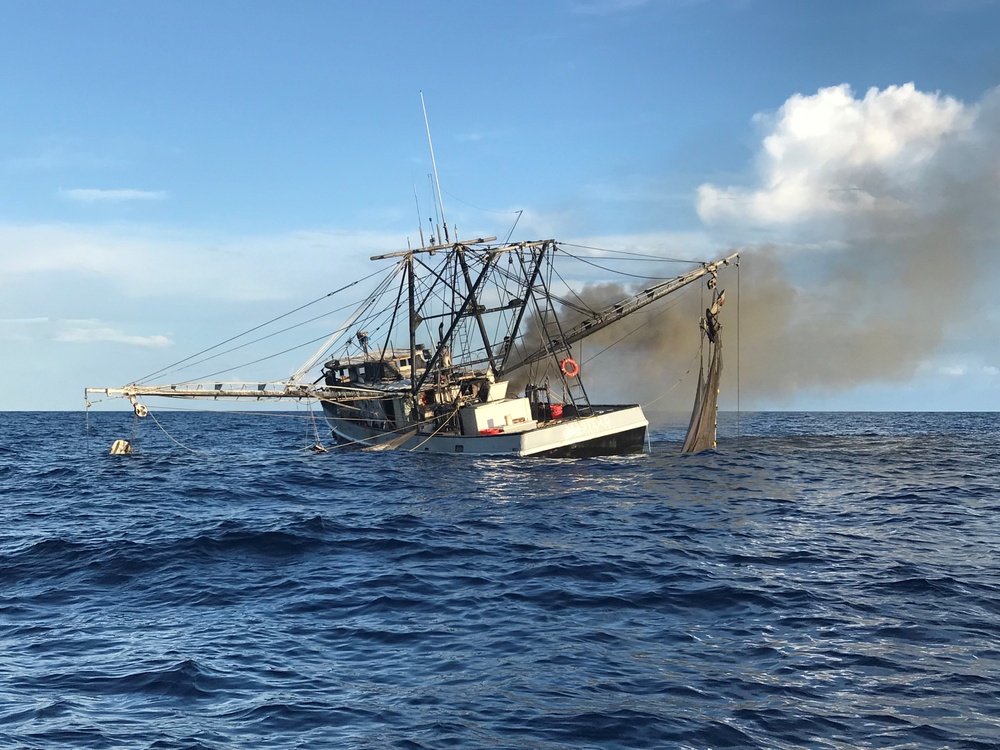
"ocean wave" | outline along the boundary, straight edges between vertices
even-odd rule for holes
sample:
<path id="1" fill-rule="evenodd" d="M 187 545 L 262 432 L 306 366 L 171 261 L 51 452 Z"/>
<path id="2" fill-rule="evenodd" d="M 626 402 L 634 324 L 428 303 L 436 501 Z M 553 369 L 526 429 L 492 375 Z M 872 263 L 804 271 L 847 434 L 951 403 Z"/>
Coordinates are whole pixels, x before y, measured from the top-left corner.
<path id="1" fill-rule="evenodd" d="M 743 418 L 738 436 L 724 418 L 719 451 L 693 456 L 654 453 L 625 460 L 516 461 L 512 459 L 357 453 L 305 454 L 293 429 L 263 430 L 250 420 L 177 417 L 169 427 L 206 441 L 204 453 L 192 453 L 155 434 L 143 434 L 139 457 L 108 457 L 106 436 L 122 434 L 112 420 L 96 419 L 90 443 L 65 417 L 36 415 L 18 429 L 75 435 L 45 458 L 0 452 L 4 502 L 0 507 L 0 743 L 16 747 L 264 748 L 625 747 L 995 747 L 1000 596 L 994 519 L 1000 502 L 1000 429 L 981 416 L 769 414 Z"/>

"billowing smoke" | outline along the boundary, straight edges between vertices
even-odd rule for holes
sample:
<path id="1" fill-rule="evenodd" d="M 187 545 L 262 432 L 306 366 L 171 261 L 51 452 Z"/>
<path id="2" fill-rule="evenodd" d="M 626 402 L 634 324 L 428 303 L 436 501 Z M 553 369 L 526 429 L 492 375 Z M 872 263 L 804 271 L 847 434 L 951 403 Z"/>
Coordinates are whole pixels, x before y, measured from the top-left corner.
<path id="1" fill-rule="evenodd" d="M 968 106 L 947 97 L 919 92 L 912 84 L 871 91 L 856 100 L 846 85 L 822 90 L 812 97 L 791 97 L 771 120 L 760 157 L 760 188 L 746 190 L 705 185 L 699 190 L 699 211 L 704 221 L 768 234 L 778 240 L 746 252 L 742 280 L 742 383 L 746 396 L 774 396 L 803 390 L 834 391 L 869 382 L 908 381 L 949 340 L 979 336 L 1000 260 L 1000 190 L 1000 89 L 990 92 L 979 104 Z"/>
<path id="2" fill-rule="evenodd" d="M 658 412 L 690 409 L 699 363 L 700 318 L 712 295 L 701 280 L 679 292 L 634 313 L 621 321 L 599 331 L 575 346 L 573 354 L 582 366 L 589 395 L 593 403 L 632 402 L 654 407 Z M 661 278 L 644 283 L 625 285 L 610 283 L 589 285 L 581 291 L 573 303 L 595 311 L 604 309 L 641 291 Z M 582 313 L 565 306 L 559 315 L 566 327 L 571 327 L 584 318 Z M 536 381 L 548 374 L 552 383 L 559 384 L 552 363 L 542 362 L 535 376 Z M 526 375 L 518 373 L 515 381 L 518 386 Z M 534 330 L 534 319 L 527 322 L 527 330 Z"/>
<path id="3" fill-rule="evenodd" d="M 975 349 L 975 339 L 997 334 L 988 321 L 1000 261 L 1000 88 L 990 92 L 976 104 L 965 104 L 946 96 L 920 92 L 911 83 L 855 97 L 847 85 L 824 89 L 811 96 L 794 95 L 772 116 L 757 116 L 764 133 L 754 187 L 700 186 L 698 214 L 713 232 L 725 237 L 719 247 L 744 248 L 738 287 L 732 272 L 726 272 L 727 304 L 724 310 L 726 369 L 723 390 L 732 392 L 736 374 L 736 309 L 739 313 L 739 376 L 744 405 L 763 399 L 773 403 L 790 394 L 835 392 L 866 383 L 906 382 L 928 365 L 945 347 Z M 636 330 L 615 349 L 620 364 L 614 377 L 642 400 L 661 392 L 685 370 L 684 353 L 697 352 L 697 318 L 703 298 L 695 291 L 676 310 L 653 310 Z M 995 373 L 1000 357 L 996 347 L 979 347 L 979 355 L 994 358 L 977 364 Z M 616 326 L 603 335 L 608 341 L 625 333 Z M 612 290 L 593 289 L 594 302 Z M 694 380 L 680 390 L 686 399 Z"/>

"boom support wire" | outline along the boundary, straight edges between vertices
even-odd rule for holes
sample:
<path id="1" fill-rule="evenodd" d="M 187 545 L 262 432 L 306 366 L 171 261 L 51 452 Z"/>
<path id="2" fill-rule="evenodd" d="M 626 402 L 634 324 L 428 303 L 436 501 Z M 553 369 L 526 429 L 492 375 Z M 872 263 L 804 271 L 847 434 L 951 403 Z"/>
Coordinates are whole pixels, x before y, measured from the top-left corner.
<path id="1" fill-rule="evenodd" d="M 378 271 L 319 297 L 247 330 L 164 367 L 138 379 L 134 382 L 143 383 L 151 379 L 176 370 L 179 366 L 207 353 L 214 351 L 219 348 L 303 310 L 382 273 Z M 233 350 L 228 350 L 213 356 L 219 356 Z"/>

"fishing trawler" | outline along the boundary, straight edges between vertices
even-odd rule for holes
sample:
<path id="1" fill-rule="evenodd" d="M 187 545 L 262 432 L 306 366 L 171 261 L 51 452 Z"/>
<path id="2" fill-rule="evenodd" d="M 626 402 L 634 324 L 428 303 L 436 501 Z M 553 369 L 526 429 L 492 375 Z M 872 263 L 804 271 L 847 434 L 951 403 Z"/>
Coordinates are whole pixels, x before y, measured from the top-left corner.
<path id="1" fill-rule="evenodd" d="M 501 243 L 491 236 L 374 256 L 373 261 L 395 260 L 392 268 L 349 318 L 298 371 L 284 381 L 263 383 L 186 383 L 87 389 L 87 393 L 128 398 L 141 416 L 147 411 L 143 400 L 154 397 L 262 400 L 313 400 L 319 403 L 333 435 L 341 444 L 370 449 L 487 455 L 571 457 L 642 453 L 646 444 L 648 422 L 639 404 L 603 405 L 592 402 L 585 386 L 582 368 L 571 354 L 576 343 L 701 279 L 706 279 L 713 298 L 700 323 L 710 349 L 707 374 L 701 373 L 686 451 L 714 448 L 716 396 L 721 368 L 719 310 L 724 299 L 717 286 L 719 270 L 738 261 L 735 253 L 644 289 L 568 324 L 551 286 L 554 264 L 565 252 L 555 240 Z"/>
<path id="2" fill-rule="evenodd" d="M 639 404 L 603 405 L 592 401 L 572 349 L 576 343 L 703 278 L 713 296 L 699 323 L 708 346 L 708 371 L 703 367 L 684 451 L 693 452 L 715 447 L 716 399 L 721 362 L 719 311 L 724 299 L 717 285 L 720 269 L 738 263 L 737 253 L 705 263 L 597 309 L 572 303 L 555 266 L 574 254 L 555 240 L 500 242 L 493 236 L 466 240 L 450 239 L 428 126 L 428 134 L 440 220 L 429 241 L 415 248 L 373 256 L 371 261 L 392 263 L 380 281 L 314 354 L 289 377 L 273 382 L 187 382 L 158 385 L 132 383 L 120 388 L 87 388 L 87 395 L 128 398 L 139 417 L 148 413 L 144 400 L 155 397 L 200 399 L 287 400 L 318 403 L 337 443 L 364 449 L 479 455 L 572 457 L 641 453 L 647 444 L 648 421 Z"/>
<path id="3" fill-rule="evenodd" d="M 584 385 L 580 366 L 571 356 L 573 344 L 702 277 L 716 278 L 719 268 L 735 260 L 735 255 L 705 265 L 666 283 L 650 287 L 568 327 L 562 323 L 548 281 L 561 247 L 553 240 L 499 244 L 491 237 L 397 253 L 400 284 L 388 286 L 397 303 L 382 306 L 375 299 L 370 306 L 389 318 L 387 326 L 368 320 L 351 342 L 357 351 L 324 361 L 320 401 L 333 433 L 342 441 L 371 447 L 436 452 L 562 457 L 636 453 L 644 450 L 648 423 L 639 405 L 600 405 L 592 402 Z M 373 346 L 369 330 L 393 328 L 393 318 L 403 321 L 405 347 L 396 348 L 388 335 L 382 344 Z M 433 347 L 421 343 L 419 330 L 429 324 L 438 330 Z M 557 381 L 535 379 L 541 362 Z M 394 254 L 373 257 L 373 261 L 394 258 Z M 520 382 L 516 393 L 511 393 L 514 377 Z"/>

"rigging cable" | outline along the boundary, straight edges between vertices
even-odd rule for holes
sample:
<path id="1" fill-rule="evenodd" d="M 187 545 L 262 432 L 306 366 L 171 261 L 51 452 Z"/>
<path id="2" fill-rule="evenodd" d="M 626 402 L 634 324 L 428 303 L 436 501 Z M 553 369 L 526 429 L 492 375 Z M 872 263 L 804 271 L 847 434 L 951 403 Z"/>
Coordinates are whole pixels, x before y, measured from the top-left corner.
<path id="1" fill-rule="evenodd" d="M 320 341 L 326 340 L 329 338 L 325 333 L 324 335 L 314 338 L 278 352 L 247 362 L 242 363 L 225 368 L 224 369 L 183 382 L 188 383 L 207 380 L 216 376 L 250 365 L 257 364 L 289 353 L 306 346 L 310 346 Z M 388 286 L 388 282 L 392 279 L 391 275 L 386 278 L 372 294 L 361 304 L 360 308 L 364 310 L 365 306 L 371 308 L 385 291 Z M 390 308 L 388 306 L 377 312 L 376 315 L 380 315 Z M 263 326 L 257 326 L 254 330 L 258 329 Z M 229 339 L 231 341 L 240 336 Z M 292 313 L 286 313 L 284 317 Z M 208 357 L 206 361 L 213 359 Z M 242 347 L 235 347 L 234 350 L 240 348 Z M 365 278 L 371 278 L 371 275 Z M 220 346 L 223 344 L 219 344 L 215 346 Z M 266 323 L 261 325 L 267 325 Z M 296 326 L 292 326 L 293 329 Z M 239 335 L 245 335 L 244 333 Z M 297 309 L 302 309 L 301 307 Z M 332 349 L 332 344 L 330 348 Z M 250 331 L 245 332 L 249 333 Z"/>
<path id="2" fill-rule="evenodd" d="M 139 419 L 138 412 L 133 412 L 133 423 L 128 442 L 132 449 L 133 453 L 139 453 L 138 434 L 138 429 Z"/>
<path id="3" fill-rule="evenodd" d="M 241 416 L 272 417 L 276 418 L 304 420 L 311 418 L 307 415 L 278 411 L 250 411 L 227 409 L 216 409 L 189 407 L 181 407 L 161 405 L 157 407 L 157 411 L 167 411 L 182 412 L 202 414 L 232 414 L 237 413 Z"/>
<path id="4" fill-rule="evenodd" d="M 314 446 L 307 446 L 307 448 L 315 451 L 316 452 L 327 452 L 327 449 L 323 446 L 318 427 L 318 421 L 312 407 L 312 399 L 307 401 L 308 417 L 310 419 L 315 438 Z"/>
<path id="5" fill-rule="evenodd" d="M 320 297 L 239 334 L 187 357 L 136 380 L 137 383 L 141 383 L 174 369 L 178 366 L 196 357 L 200 356 L 284 318 L 371 278 L 384 272 L 381 268 L 380 270 Z"/>
<path id="6" fill-rule="evenodd" d="M 677 379 L 672 386 L 652 400 L 642 405 L 644 409 L 651 406 L 671 393 L 677 386 L 681 384 L 684 380 L 691 372 L 695 363 L 699 361 L 701 357 L 701 345 L 693 358 L 684 373 Z"/>
<path id="7" fill-rule="evenodd" d="M 207 451 L 200 450 L 191 448 L 181 443 L 171 435 L 155 417 L 151 411 L 147 411 L 147 415 L 151 417 L 153 421 L 167 437 L 179 446 L 192 453 L 206 453 Z"/>
<path id="8" fill-rule="evenodd" d="M 441 422 L 440 426 L 408 452 L 414 452 L 435 436 L 448 425 L 457 414 L 463 405 L 459 400 L 451 413 L 445 418 Z M 428 421 L 433 421 L 433 417 L 431 420 L 425 420 Z"/>
<path id="9" fill-rule="evenodd" d="M 663 277 L 629 273 L 610 268 L 605 267 L 579 256 L 567 253 L 565 254 L 578 261 L 599 269 L 600 270 L 622 276 L 652 281 L 672 280 L 676 276 L 671 276 Z M 702 265 L 698 262 L 692 262 L 697 265 Z"/>
<path id="10" fill-rule="evenodd" d="M 673 258 L 667 258 L 656 255 L 631 251 L 622 251 L 570 243 L 564 242 L 559 242 L 560 246 L 574 247 L 582 249 L 592 250 L 620 255 L 629 255 L 634 256 L 634 259 L 648 259 L 669 262 L 673 262 L 695 264 L 701 264 L 702 261 Z"/>
<path id="11" fill-rule="evenodd" d="M 506 210 L 486 209 L 466 201 L 451 193 L 446 189 L 441 188 L 442 192 L 452 198 L 465 205 L 485 213 L 502 214 L 518 214 L 519 217 L 523 210 L 518 210 L 514 211 L 510 210 Z"/>
<path id="12" fill-rule="evenodd" d="M 642 324 L 605 347 L 593 355 L 589 356 L 582 364 L 587 364 L 592 361 L 623 341 L 646 327 L 647 324 Z M 664 315 L 671 309 L 678 304 L 684 295 L 689 292 L 689 289 L 681 290 L 674 301 L 670 304 L 664 305 L 662 309 L 653 316 L 653 320 Z"/>
<path id="13" fill-rule="evenodd" d="M 214 372 L 199 377 L 179 384 L 188 384 L 207 381 L 215 377 L 247 366 L 261 363 L 281 356 L 326 339 L 326 334 L 275 353 Z"/>
<path id="14" fill-rule="evenodd" d="M 244 343 L 190 363 L 180 367 L 174 367 L 173 370 L 178 372 L 196 365 L 205 363 L 247 347 L 290 331 L 329 316 L 357 306 L 358 303 L 350 303 L 341 307 L 329 311 L 260 337 L 251 340 Z M 315 342 L 315 340 L 306 343 L 310 344 Z M 246 335 L 249 331 L 240 335 Z M 216 347 L 223 345 L 218 343 Z M 184 382 L 193 382 L 191 381 L 181 381 Z"/>
<path id="15" fill-rule="evenodd" d="M 519 222 L 523 212 L 522 210 L 517 210 L 517 217 L 514 222 L 509 231 L 504 241 L 504 244 L 508 244 Z"/>

